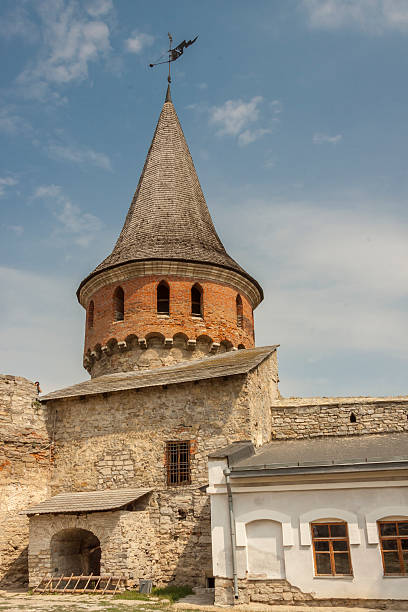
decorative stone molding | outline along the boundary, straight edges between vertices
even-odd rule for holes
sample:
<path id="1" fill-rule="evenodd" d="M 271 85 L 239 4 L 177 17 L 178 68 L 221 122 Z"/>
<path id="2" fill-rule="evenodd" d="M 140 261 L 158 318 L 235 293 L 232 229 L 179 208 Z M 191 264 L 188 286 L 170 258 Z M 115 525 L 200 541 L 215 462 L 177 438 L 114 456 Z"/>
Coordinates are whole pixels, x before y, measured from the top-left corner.
<path id="1" fill-rule="evenodd" d="M 369 544 L 379 544 L 379 536 L 378 532 L 377 521 L 383 519 L 393 516 L 394 517 L 408 517 L 408 506 L 383 506 L 385 507 L 380 507 L 369 513 L 367 513 L 365 517 L 367 534 L 367 540 Z"/>
<path id="2" fill-rule="evenodd" d="M 195 350 L 197 341 L 192 339 L 189 339 L 187 342 L 187 349 L 190 350 Z"/>
<path id="3" fill-rule="evenodd" d="M 220 343 L 214 342 L 213 342 L 210 349 L 210 352 L 214 354 L 217 353 L 220 347 Z"/>
<path id="4" fill-rule="evenodd" d="M 139 346 L 143 349 L 147 349 L 147 343 L 146 338 L 139 338 L 138 343 L 139 341 Z"/>
<path id="5" fill-rule="evenodd" d="M 78 293 L 78 299 L 83 307 L 87 308 L 91 297 L 98 289 L 111 284 L 130 280 L 136 277 L 155 275 L 187 277 L 196 280 L 201 279 L 226 284 L 235 288 L 246 295 L 253 309 L 257 307 L 263 298 L 257 286 L 246 277 L 234 271 L 220 267 L 207 264 L 177 261 L 154 260 L 132 262 L 101 272 L 90 278 L 80 289 Z"/>
<path id="6" fill-rule="evenodd" d="M 164 342 L 164 346 L 169 348 L 173 346 L 173 338 L 165 338 Z"/>
<path id="7" fill-rule="evenodd" d="M 118 344 L 119 349 L 123 351 L 124 350 L 127 348 L 127 345 L 125 341 L 119 341 Z"/>
<path id="8" fill-rule="evenodd" d="M 346 522 L 348 525 L 349 543 L 357 545 L 361 543 L 360 532 L 358 526 L 358 520 L 356 514 L 337 508 L 318 508 L 303 514 L 299 517 L 300 533 L 300 544 L 303 546 L 312 546 L 310 523 L 314 521 L 325 519 L 339 519 Z"/>
<path id="9" fill-rule="evenodd" d="M 293 531 L 291 523 L 291 517 L 285 514 L 266 509 L 258 509 L 246 513 L 240 516 L 240 520 L 236 522 L 236 543 L 238 547 L 246 547 L 247 543 L 246 534 L 246 529 L 245 525 L 248 523 L 259 520 L 271 520 L 282 524 L 282 528 L 283 546 L 294 546 Z"/>

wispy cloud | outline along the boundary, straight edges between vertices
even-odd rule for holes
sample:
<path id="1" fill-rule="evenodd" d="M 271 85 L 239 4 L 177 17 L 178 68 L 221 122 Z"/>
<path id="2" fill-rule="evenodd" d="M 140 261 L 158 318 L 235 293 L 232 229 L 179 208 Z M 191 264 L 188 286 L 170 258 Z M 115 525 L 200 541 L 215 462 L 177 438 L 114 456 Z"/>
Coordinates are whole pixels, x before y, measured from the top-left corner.
<path id="1" fill-rule="evenodd" d="M 111 171 L 112 169 L 111 161 L 107 155 L 103 153 L 97 152 L 90 148 L 78 147 L 50 143 L 47 148 L 48 153 L 51 158 L 65 160 L 73 163 L 82 164 L 89 164 Z"/>
<path id="2" fill-rule="evenodd" d="M 87 10 L 73 0 L 41 0 L 33 5 L 39 17 L 42 44 L 37 55 L 16 79 L 21 92 L 24 96 L 41 100 L 50 94 L 50 89 L 73 82 L 78 82 L 87 78 L 89 65 L 107 56 L 111 50 L 110 41 L 110 33 L 108 25 L 101 19 L 112 7 L 112 3 L 100 0 L 87 5 Z M 53 91 L 54 99 L 60 99 L 60 93 Z"/>
<path id="3" fill-rule="evenodd" d="M 131 35 L 125 42 L 125 47 L 128 52 L 139 54 L 144 48 L 149 47 L 153 44 L 155 38 L 151 35 L 146 33 L 142 33 L 134 31 Z"/>
<path id="4" fill-rule="evenodd" d="M 33 200 L 39 199 L 47 201 L 50 209 L 54 217 L 59 223 L 58 227 L 54 230 L 54 235 L 70 237 L 79 246 L 84 247 L 88 247 L 102 228 L 102 224 L 99 218 L 89 213 L 83 212 L 80 207 L 72 203 L 68 197 L 63 193 L 61 187 L 57 185 L 45 185 L 37 187 L 32 197 Z"/>
<path id="5" fill-rule="evenodd" d="M 0 177 L 0 198 L 5 196 L 7 188 L 14 186 L 18 184 L 18 180 L 16 178 L 10 177 Z"/>
<path id="6" fill-rule="evenodd" d="M 32 126 L 20 115 L 12 107 L 3 106 L 0 110 L 0 131 L 6 133 L 13 134 L 18 133 L 22 133 L 27 136 L 31 136 L 33 132 Z"/>
<path id="7" fill-rule="evenodd" d="M 315 133 L 313 136 L 313 143 L 318 145 L 327 144 L 333 144 L 335 145 L 339 143 L 343 138 L 342 134 L 338 134 L 333 136 L 323 133 Z"/>
<path id="8" fill-rule="evenodd" d="M 26 6 L 21 3 L 15 3 L 15 6 L 3 15 L 0 21 L 0 36 L 8 40 L 17 37 L 21 38 L 26 43 L 32 43 L 37 41 L 39 37 L 39 30 L 35 23 L 31 20 Z"/>
<path id="9" fill-rule="evenodd" d="M 215 106 L 210 109 L 210 124 L 216 126 L 218 135 L 224 135 L 236 137 L 239 145 L 243 146 L 251 143 L 257 140 L 263 136 L 272 132 L 272 123 L 277 121 L 277 117 L 272 117 L 280 112 L 280 106 L 274 105 L 273 107 L 269 105 L 271 118 L 266 117 L 263 111 L 264 99 L 262 96 L 256 96 L 247 102 L 241 99 L 235 100 L 228 100 L 220 106 Z M 267 126 L 259 126 L 261 120 Z"/>
<path id="10" fill-rule="evenodd" d="M 302 7 L 306 13 L 308 21 L 311 27 L 325 29 L 336 29 L 346 27 L 354 27 L 371 33 L 380 34 L 387 30 L 395 30 L 408 33 L 408 5 L 407 0 L 303 0 Z"/>
<path id="11" fill-rule="evenodd" d="M 4 227 L 9 231 L 13 232 L 15 235 L 19 237 L 23 235 L 24 231 L 24 227 L 20 225 L 5 225 Z"/>

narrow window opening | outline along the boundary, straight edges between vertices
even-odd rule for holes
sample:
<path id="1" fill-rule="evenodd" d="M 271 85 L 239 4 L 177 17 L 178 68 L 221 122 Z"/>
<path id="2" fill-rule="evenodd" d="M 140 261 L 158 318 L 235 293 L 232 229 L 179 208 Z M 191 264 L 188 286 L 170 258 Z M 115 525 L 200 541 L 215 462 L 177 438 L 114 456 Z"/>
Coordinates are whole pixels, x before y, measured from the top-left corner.
<path id="1" fill-rule="evenodd" d="M 203 311 L 202 306 L 202 288 L 197 284 L 191 288 L 191 309 L 192 315 L 197 316 L 202 316 Z"/>
<path id="2" fill-rule="evenodd" d="M 113 301 L 114 315 L 114 321 L 124 321 L 124 292 L 121 287 L 117 287 L 114 293 Z"/>
<path id="3" fill-rule="evenodd" d="M 238 294 L 236 298 L 236 308 L 237 326 L 242 328 L 243 326 L 243 308 L 242 299 L 240 295 Z"/>
<path id="4" fill-rule="evenodd" d="M 350 415 L 350 422 L 352 423 L 356 423 L 357 419 L 356 420 L 356 415 L 352 412 Z"/>
<path id="5" fill-rule="evenodd" d="M 170 298 L 170 292 L 168 284 L 165 281 L 161 281 L 157 288 L 157 314 L 164 314 L 169 315 L 170 309 L 169 310 Z"/>
<path id="6" fill-rule="evenodd" d="M 88 328 L 93 328 L 94 324 L 94 303 L 92 299 L 91 301 L 88 308 Z"/>
<path id="7" fill-rule="evenodd" d="M 186 485 L 191 483 L 190 462 L 190 440 L 186 441 L 175 441 L 167 442 L 166 447 L 167 479 L 167 485 Z"/>
<path id="8" fill-rule="evenodd" d="M 333 522 L 331 523 L 312 523 L 311 525 L 315 570 L 316 575 L 352 575 L 352 571 L 348 533 L 346 522 Z"/>
<path id="9" fill-rule="evenodd" d="M 213 577 L 207 577 L 206 580 L 206 587 L 211 589 L 215 588 L 215 578 Z"/>

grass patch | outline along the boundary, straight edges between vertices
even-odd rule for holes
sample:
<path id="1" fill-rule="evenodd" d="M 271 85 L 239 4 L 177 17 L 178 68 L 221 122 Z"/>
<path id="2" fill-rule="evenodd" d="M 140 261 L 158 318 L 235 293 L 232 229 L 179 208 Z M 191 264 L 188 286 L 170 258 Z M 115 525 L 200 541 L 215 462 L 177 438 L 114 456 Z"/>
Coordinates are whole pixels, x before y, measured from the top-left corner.
<path id="1" fill-rule="evenodd" d="M 157 597 L 160 599 L 167 599 L 172 603 L 193 593 L 191 586 L 167 586 L 165 587 L 156 587 L 152 589 L 151 596 L 143 594 L 135 590 L 131 590 L 115 595 L 115 599 L 138 600 L 148 600 L 152 597 Z"/>

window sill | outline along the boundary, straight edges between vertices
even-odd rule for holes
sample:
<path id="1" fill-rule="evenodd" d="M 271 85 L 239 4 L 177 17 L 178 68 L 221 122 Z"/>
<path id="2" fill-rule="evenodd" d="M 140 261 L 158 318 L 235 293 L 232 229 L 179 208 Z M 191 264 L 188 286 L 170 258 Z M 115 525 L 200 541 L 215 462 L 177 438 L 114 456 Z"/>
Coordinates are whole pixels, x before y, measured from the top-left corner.
<path id="1" fill-rule="evenodd" d="M 170 317 L 170 315 L 168 314 L 157 314 L 157 318 L 164 319 L 169 319 Z"/>
<path id="2" fill-rule="evenodd" d="M 124 319 L 122 320 L 112 321 L 113 325 L 114 324 L 124 323 Z"/>
<path id="3" fill-rule="evenodd" d="M 340 580 L 353 580 L 355 576 L 351 575 L 314 575 L 313 578 L 315 579 L 319 579 L 328 580 L 326 579 L 333 580 L 331 579 Z"/>
<path id="4" fill-rule="evenodd" d="M 403 578 L 408 579 L 408 574 L 402 574 L 398 575 L 396 574 L 394 575 L 383 575 L 383 578 L 386 579 L 405 579 Z"/>
<path id="5" fill-rule="evenodd" d="M 191 315 L 191 318 L 194 320 L 203 321 L 203 317 L 200 315 Z"/>

